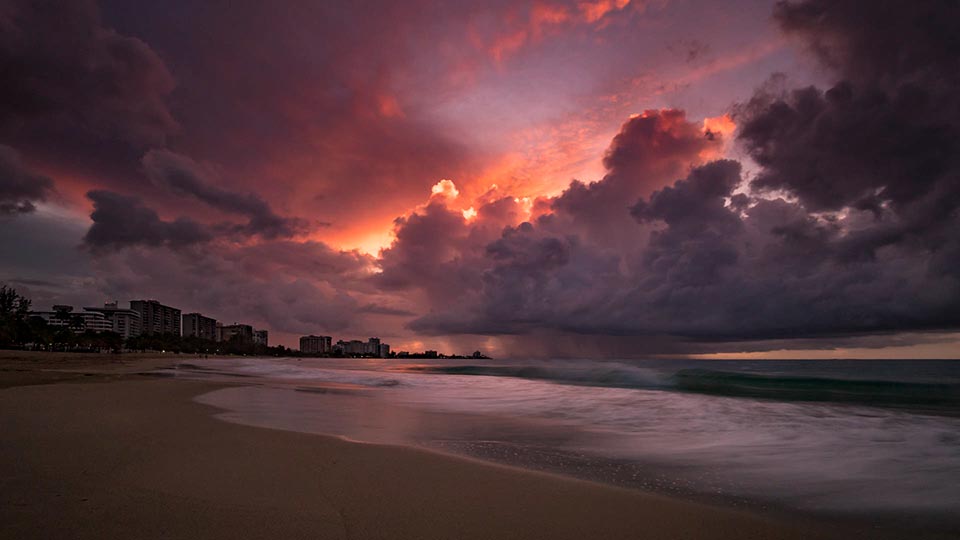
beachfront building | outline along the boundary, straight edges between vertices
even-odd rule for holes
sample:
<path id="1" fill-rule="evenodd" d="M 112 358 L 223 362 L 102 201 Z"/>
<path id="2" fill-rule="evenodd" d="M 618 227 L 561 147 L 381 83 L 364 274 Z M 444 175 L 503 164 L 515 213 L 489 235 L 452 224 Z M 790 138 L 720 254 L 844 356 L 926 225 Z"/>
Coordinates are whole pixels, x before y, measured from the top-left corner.
<path id="1" fill-rule="evenodd" d="M 253 342 L 253 328 L 251 325 L 234 323 L 233 325 L 223 325 L 220 329 L 220 341 L 227 342 L 235 342 L 241 344 L 248 344 Z"/>
<path id="2" fill-rule="evenodd" d="M 73 306 L 65 305 L 54 305 L 52 311 L 34 311 L 29 313 L 29 316 L 41 318 L 46 322 L 48 326 L 67 328 L 76 333 L 81 333 L 88 331 L 100 332 L 113 330 L 112 324 L 105 318 L 103 314 L 95 312 L 73 312 Z"/>
<path id="3" fill-rule="evenodd" d="M 268 330 L 254 330 L 252 336 L 253 344 L 258 345 L 268 346 Z"/>
<path id="4" fill-rule="evenodd" d="M 141 317 L 138 311 L 131 309 L 119 308 L 117 302 L 106 302 L 103 307 L 84 307 L 83 309 L 88 312 L 102 314 L 106 320 L 110 323 L 111 329 L 125 339 L 141 335 Z"/>
<path id="5" fill-rule="evenodd" d="M 380 356 L 380 339 L 375 337 L 369 338 L 367 343 L 364 344 L 364 355 L 369 356 Z"/>
<path id="6" fill-rule="evenodd" d="M 212 341 L 217 340 L 217 321 L 212 318 L 204 316 L 199 313 L 190 313 L 182 316 L 182 332 L 184 337 L 195 337 Z"/>
<path id="7" fill-rule="evenodd" d="M 344 355 L 351 356 L 386 357 L 389 353 L 389 345 L 381 343 L 379 338 L 372 337 L 366 342 L 355 340 L 345 341 L 341 340 L 332 348 L 337 351 Z"/>
<path id="8" fill-rule="evenodd" d="M 132 300 L 130 303 L 132 310 L 136 311 L 140 314 L 141 324 L 141 334 L 146 335 L 173 334 L 173 335 L 181 336 L 181 310 L 164 305 L 155 300 Z"/>
<path id="9" fill-rule="evenodd" d="M 362 356 L 365 351 L 365 342 L 358 340 L 351 340 L 349 341 L 339 340 L 333 349 L 340 351 L 343 354 L 349 356 Z"/>
<path id="10" fill-rule="evenodd" d="M 304 354 L 329 354 L 333 352 L 332 340 L 332 336 L 323 336 L 309 335 L 300 337 L 300 352 Z"/>

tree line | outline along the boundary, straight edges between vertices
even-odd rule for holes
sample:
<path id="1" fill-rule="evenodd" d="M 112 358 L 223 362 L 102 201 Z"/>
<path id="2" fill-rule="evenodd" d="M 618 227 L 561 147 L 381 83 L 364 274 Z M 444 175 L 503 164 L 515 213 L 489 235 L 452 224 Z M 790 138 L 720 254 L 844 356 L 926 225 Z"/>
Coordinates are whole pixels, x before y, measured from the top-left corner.
<path id="1" fill-rule="evenodd" d="M 230 341 L 220 342 L 192 336 L 180 336 L 175 334 L 145 335 L 131 337 L 125 340 L 120 334 L 111 331 L 95 332 L 84 328 L 84 321 L 80 315 L 65 311 L 56 313 L 54 317 L 63 318 L 62 324 L 52 325 L 42 318 L 30 315 L 31 300 L 17 293 L 16 289 L 0 284 L 0 348 L 68 352 L 120 352 L 124 350 L 143 351 L 162 351 L 175 353 L 289 356 L 293 352 L 282 346 L 270 347 L 245 341 L 239 336 L 234 336 Z"/>

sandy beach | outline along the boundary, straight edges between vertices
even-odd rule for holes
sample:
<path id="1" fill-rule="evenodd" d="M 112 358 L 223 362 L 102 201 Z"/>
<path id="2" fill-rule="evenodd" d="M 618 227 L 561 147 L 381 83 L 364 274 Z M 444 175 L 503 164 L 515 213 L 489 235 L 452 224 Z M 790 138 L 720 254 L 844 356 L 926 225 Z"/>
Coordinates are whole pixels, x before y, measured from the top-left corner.
<path id="1" fill-rule="evenodd" d="M 0 538 L 268 538 L 705 538 L 845 538 L 855 532 L 825 525 L 779 519 L 588 482 L 442 455 L 413 448 L 352 443 L 329 437 L 236 425 L 215 419 L 216 410 L 191 399 L 223 385 L 148 375 L 151 370 L 185 361 L 188 357 L 133 355 L 64 355 L 4 352 L 0 359 Z"/>

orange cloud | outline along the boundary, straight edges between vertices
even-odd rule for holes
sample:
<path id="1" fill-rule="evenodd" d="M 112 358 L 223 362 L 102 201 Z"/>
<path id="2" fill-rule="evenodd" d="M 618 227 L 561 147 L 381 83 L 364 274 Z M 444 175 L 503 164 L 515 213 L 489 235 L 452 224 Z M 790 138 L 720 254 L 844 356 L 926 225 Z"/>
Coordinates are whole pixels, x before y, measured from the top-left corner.
<path id="1" fill-rule="evenodd" d="M 581 2 L 579 6 L 582 16 L 586 22 L 591 23 L 598 21 L 610 12 L 621 10 L 630 4 L 630 0 L 597 0 L 592 2 Z"/>
<path id="2" fill-rule="evenodd" d="M 736 124 L 729 114 L 725 114 L 717 117 L 708 117 L 703 120 L 703 132 L 709 137 L 718 138 L 721 142 L 720 147 L 710 147 L 701 152 L 700 157 L 705 160 L 719 158 L 727 149 L 737 128 Z"/>
<path id="3" fill-rule="evenodd" d="M 487 51 L 498 65 L 506 58 L 528 44 L 537 42 L 553 30 L 567 24 L 595 24 L 610 13 L 621 10 L 630 4 L 630 0 L 594 0 L 579 2 L 575 11 L 565 6 L 543 2 L 535 2 L 525 17 L 517 16 L 516 12 L 510 12 L 502 20 L 507 29 L 492 39 Z M 480 41 L 474 30 L 470 36 L 475 42 Z"/>
<path id="4" fill-rule="evenodd" d="M 720 116 L 705 118 L 703 122 L 704 131 L 710 133 L 719 134 L 726 138 L 733 134 L 737 127 L 730 115 L 726 114 Z"/>

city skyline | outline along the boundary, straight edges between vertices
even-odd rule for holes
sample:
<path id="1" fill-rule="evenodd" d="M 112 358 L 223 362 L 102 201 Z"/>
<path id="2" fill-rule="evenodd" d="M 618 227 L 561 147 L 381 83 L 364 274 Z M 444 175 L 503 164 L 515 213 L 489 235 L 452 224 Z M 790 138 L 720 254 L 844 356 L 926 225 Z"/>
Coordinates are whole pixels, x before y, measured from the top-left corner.
<path id="1" fill-rule="evenodd" d="M 436 4 L 332 4 L 294 0 L 282 11 L 244 0 L 225 10 L 182 0 L 160 3 L 77 0 L 49 10 L 40 3 L 11 0 L 0 14 L 7 39 L 0 43 L 0 65 L 14 75 L 0 95 L 0 280 L 42 305 L 98 305 L 102 298 L 160 297 L 185 312 L 238 321 L 268 331 L 272 342 L 295 348 L 303 335 L 379 336 L 398 350 L 483 350 L 496 357 L 960 358 L 960 211 L 957 47 L 936 3 L 902 3 L 871 10 L 856 2 L 738 0 L 727 2 L 597 0 Z"/>

